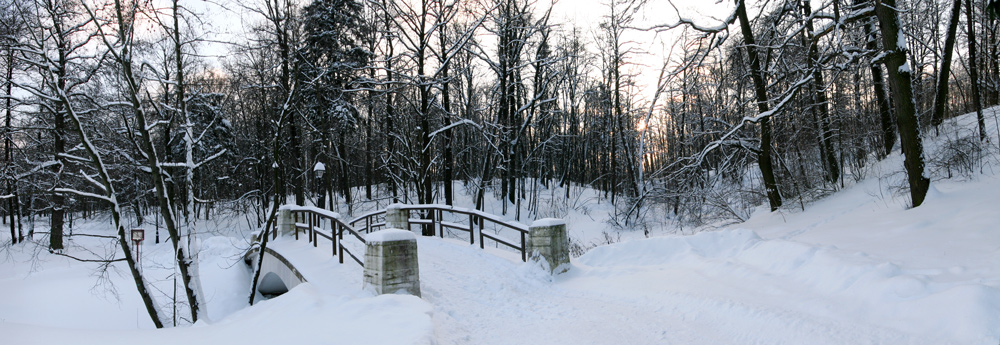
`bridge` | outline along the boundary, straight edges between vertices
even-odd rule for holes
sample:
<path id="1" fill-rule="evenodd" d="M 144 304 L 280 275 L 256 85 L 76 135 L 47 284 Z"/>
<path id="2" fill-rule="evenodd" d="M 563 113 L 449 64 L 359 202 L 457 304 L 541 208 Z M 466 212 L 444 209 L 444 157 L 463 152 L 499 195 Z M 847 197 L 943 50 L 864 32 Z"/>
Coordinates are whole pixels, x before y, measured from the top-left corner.
<path id="1" fill-rule="evenodd" d="M 419 271 L 416 261 L 417 252 L 414 229 L 420 234 L 442 238 L 458 239 L 481 248 L 502 248 L 520 255 L 521 261 L 538 260 L 555 275 L 568 269 L 568 242 L 564 222 L 559 219 L 539 219 L 528 226 L 517 222 L 505 221 L 498 216 L 481 211 L 438 204 L 419 204 L 413 205 L 393 204 L 383 209 L 367 213 L 351 219 L 345 219 L 338 213 L 315 207 L 286 205 L 280 207 L 277 221 L 262 234 L 274 241 L 281 237 L 307 242 L 318 252 L 321 244 L 342 264 L 356 264 L 364 268 L 364 288 L 372 288 L 378 293 L 391 293 L 400 290 L 419 296 Z M 267 246 L 268 240 L 260 237 L 244 257 L 246 263 L 255 269 L 259 264 L 260 270 L 256 283 L 256 292 L 267 298 L 279 295 L 307 280 L 285 255 Z"/>

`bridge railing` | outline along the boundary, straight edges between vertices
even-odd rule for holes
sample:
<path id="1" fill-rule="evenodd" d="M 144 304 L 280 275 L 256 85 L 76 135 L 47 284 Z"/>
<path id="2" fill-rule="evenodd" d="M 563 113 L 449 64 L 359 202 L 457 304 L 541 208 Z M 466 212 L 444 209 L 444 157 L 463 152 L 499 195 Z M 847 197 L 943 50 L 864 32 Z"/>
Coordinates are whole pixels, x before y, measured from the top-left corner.
<path id="1" fill-rule="evenodd" d="M 345 254 L 364 268 L 364 263 L 358 256 L 364 253 L 355 254 L 342 244 L 346 232 L 350 238 L 352 236 L 365 245 L 366 241 L 360 233 L 343 221 L 338 213 L 312 207 L 290 206 L 286 205 L 281 208 L 290 212 L 294 226 L 295 239 L 298 240 L 301 232 L 305 234 L 314 247 L 318 247 L 318 238 L 323 237 L 331 242 L 332 254 L 338 256 L 340 264 L 344 263 Z M 324 223 L 330 224 L 330 229 L 324 228 Z"/>
<path id="2" fill-rule="evenodd" d="M 443 238 L 445 234 L 445 228 L 469 233 L 469 244 L 475 244 L 478 236 L 480 248 L 485 249 L 485 238 L 520 252 L 522 261 L 527 261 L 527 240 L 529 233 L 528 226 L 516 222 L 506 221 L 494 215 L 478 210 L 435 204 L 416 204 L 412 205 L 400 205 L 399 210 L 416 211 L 422 214 L 423 218 L 408 218 L 408 225 L 418 224 L 432 228 L 439 237 Z M 347 223 L 351 226 L 355 226 L 358 230 L 367 233 L 386 227 L 385 217 L 387 210 L 380 210 L 364 214 L 355 218 Z M 519 237 L 519 244 L 514 240 L 507 239 L 497 234 L 492 235 L 484 231 L 487 223 L 515 231 Z M 444 215 L 447 211 L 449 215 L 469 218 L 467 224 L 445 221 Z M 363 229 L 357 225 L 364 221 Z"/>

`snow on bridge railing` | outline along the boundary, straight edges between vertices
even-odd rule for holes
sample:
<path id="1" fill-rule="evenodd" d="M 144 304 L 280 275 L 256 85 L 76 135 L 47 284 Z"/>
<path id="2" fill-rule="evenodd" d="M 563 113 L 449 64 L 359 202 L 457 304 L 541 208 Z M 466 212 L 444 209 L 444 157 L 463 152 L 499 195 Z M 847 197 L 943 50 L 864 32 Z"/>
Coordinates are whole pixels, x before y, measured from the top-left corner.
<path id="1" fill-rule="evenodd" d="M 527 238 L 529 234 L 529 226 L 520 223 L 504 220 L 495 215 L 478 210 L 439 204 L 392 204 L 387 209 L 374 211 L 361 215 L 347 222 L 352 227 L 364 220 L 364 227 L 357 230 L 368 233 L 386 226 L 385 216 L 388 209 L 397 209 L 403 211 L 417 211 L 423 214 L 418 218 L 405 218 L 409 221 L 399 227 L 405 227 L 409 230 L 409 224 L 420 224 L 428 229 L 428 233 L 433 232 L 443 239 L 446 229 L 462 231 L 469 233 L 469 243 L 474 245 L 478 233 L 479 242 L 481 249 L 485 249 L 485 237 L 498 244 L 502 244 L 519 252 L 523 261 L 527 261 Z M 515 244 L 518 240 L 511 240 L 499 235 L 499 230 L 493 235 L 483 231 L 487 222 L 516 231 L 520 238 L 520 244 Z M 444 221 L 444 212 L 467 216 L 469 221 L 465 224 L 454 222 Z"/>
<path id="2" fill-rule="evenodd" d="M 522 261 L 528 262 L 528 251 L 531 251 L 533 259 L 543 259 L 549 263 L 551 273 L 559 273 L 565 271 L 565 264 L 569 263 L 568 249 L 569 245 L 565 221 L 558 219 L 538 219 L 530 227 L 520 223 L 501 219 L 495 215 L 476 210 L 437 204 L 418 204 L 414 205 L 392 204 L 385 210 L 374 211 L 360 216 L 348 222 L 344 222 L 338 213 L 312 207 L 296 206 L 281 206 L 279 220 L 279 232 L 286 234 L 293 231 L 297 240 L 300 230 L 304 230 L 313 246 L 318 247 L 318 237 L 324 237 L 331 241 L 333 248 L 333 255 L 340 257 L 340 264 L 344 261 L 345 253 L 365 268 L 365 263 L 343 245 L 344 231 L 353 236 L 366 247 L 366 254 L 371 249 L 366 238 L 352 226 L 364 220 L 366 225 L 362 230 L 367 235 L 378 227 L 384 227 L 411 231 L 410 223 L 422 224 L 424 234 L 430 236 L 437 235 L 444 238 L 446 229 L 468 231 L 470 244 L 474 244 L 478 233 L 480 249 L 485 249 L 485 239 L 493 240 L 497 247 L 502 244 L 520 252 Z M 515 230 L 520 238 L 520 244 L 499 235 L 500 227 Z M 444 212 L 467 216 L 468 224 L 445 221 Z M 488 221 L 494 225 L 495 235 L 486 234 L 484 224 Z M 324 220 L 329 220 L 332 228 L 328 234 L 323 227 Z M 417 211 L 422 214 L 420 218 L 409 218 L 409 211 Z M 528 248 L 529 236 L 534 244 L 532 248 Z M 376 222 L 379 215 L 384 215 L 382 222 Z M 378 266 L 385 258 L 377 260 L 374 265 Z"/>
<path id="3" fill-rule="evenodd" d="M 318 247 L 318 237 L 324 237 L 332 243 L 332 254 L 339 257 L 339 262 L 343 264 L 345 253 L 364 268 L 364 263 L 359 257 L 344 245 L 343 241 L 345 231 L 363 244 L 367 244 L 365 238 L 353 228 L 343 221 L 338 213 L 315 207 L 290 205 L 282 205 L 279 210 L 285 210 L 290 213 L 294 230 L 295 240 L 299 239 L 299 230 L 303 230 L 314 247 Z M 332 229 L 324 229 L 324 219 L 330 222 Z"/>
<path id="4" fill-rule="evenodd" d="M 360 253 L 355 253 L 345 246 L 343 240 L 345 232 L 363 244 L 367 243 L 362 233 L 367 234 L 388 226 L 385 217 L 387 210 L 397 210 L 405 212 L 406 222 L 393 226 L 410 230 L 410 224 L 419 224 L 431 234 L 444 238 L 446 231 L 451 230 L 466 232 L 470 244 L 475 244 L 477 236 L 480 249 L 485 249 L 487 239 L 493 241 L 497 246 L 502 245 L 510 248 L 520 253 L 522 261 L 527 261 L 527 240 L 529 236 L 529 226 L 517 222 L 504 220 L 496 215 L 477 210 L 438 204 L 394 204 L 385 209 L 367 213 L 345 222 L 338 213 L 320 208 L 307 206 L 283 205 L 279 209 L 288 211 L 292 218 L 289 225 L 297 240 L 301 231 L 306 235 L 314 247 L 318 247 L 318 238 L 322 237 L 331 241 L 332 254 L 339 257 L 339 262 L 344 263 L 345 254 L 364 267 Z M 517 239 L 511 239 L 501 235 L 500 231 L 505 228 L 515 231 Z M 468 217 L 465 223 L 445 220 L 445 212 L 452 216 L 450 220 L 455 220 L 457 215 Z M 421 214 L 416 218 L 409 218 L 410 210 Z M 494 224 L 494 230 L 492 234 L 487 231 L 487 224 Z M 331 224 L 330 229 L 324 228 L 325 221 Z M 356 225 L 364 220 L 363 228 Z"/>

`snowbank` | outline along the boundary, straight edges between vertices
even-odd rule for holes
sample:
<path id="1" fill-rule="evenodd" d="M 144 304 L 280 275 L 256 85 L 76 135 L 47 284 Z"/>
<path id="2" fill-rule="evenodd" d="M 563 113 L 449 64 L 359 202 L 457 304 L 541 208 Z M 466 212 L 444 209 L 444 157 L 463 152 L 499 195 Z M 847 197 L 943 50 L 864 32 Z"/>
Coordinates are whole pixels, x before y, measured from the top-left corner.
<path id="1" fill-rule="evenodd" d="M 12 344 L 93 344 L 97 345 L 120 344 L 306 344 L 434 344 L 430 305 L 416 297 L 404 295 L 385 295 L 357 299 L 325 293 L 308 283 L 303 283 L 285 294 L 236 313 L 216 323 L 161 330 L 144 330 L 86 331 L 9 323 L 0 323 L 0 330 L 5 336 L 5 342 Z"/>
<path id="2" fill-rule="evenodd" d="M 953 281 L 953 274 L 947 270 L 910 269 L 860 252 L 840 249 L 834 246 L 809 244 L 781 239 L 763 239 L 751 230 L 737 229 L 699 233 L 691 236 L 676 236 L 633 241 L 595 248 L 576 261 L 587 271 L 583 277 L 613 270 L 617 273 L 603 273 L 599 275 L 618 277 L 624 272 L 633 272 L 630 278 L 662 283 L 670 290 L 746 300 L 755 294 L 754 289 L 770 290 L 785 298 L 771 301 L 762 299 L 750 302 L 761 308 L 789 309 L 835 319 L 839 322 L 862 322 L 872 325 L 878 325 L 905 333 L 922 335 L 937 341 L 966 343 L 993 342 L 1000 336 L 1000 289 L 997 282 Z M 732 287 L 671 288 L 676 282 L 664 281 L 664 273 L 678 270 L 697 271 L 710 279 L 695 284 L 713 283 Z M 680 278 L 691 272 L 675 275 Z"/>

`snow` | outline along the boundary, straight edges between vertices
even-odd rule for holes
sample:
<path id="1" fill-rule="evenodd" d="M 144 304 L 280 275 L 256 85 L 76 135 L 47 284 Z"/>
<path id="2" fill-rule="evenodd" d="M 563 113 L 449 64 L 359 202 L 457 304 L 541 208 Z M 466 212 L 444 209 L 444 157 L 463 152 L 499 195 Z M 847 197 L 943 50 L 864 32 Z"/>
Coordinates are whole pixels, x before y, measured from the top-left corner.
<path id="1" fill-rule="evenodd" d="M 388 205 L 386 209 L 402 210 L 421 209 L 433 208 L 445 210 L 453 210 L 457 212 L 468 213 L 472 213 L 479 217 L 481 217 L 496 222 L 504 222 L 522 231 L 528 231 L 528 227 L 521 223 L 512 219 L 508 216 L 499 216 L 489 212 L 493 212 L 488 208 L 485 212 L 469 208 L 459 207 L 442 204 L 404 204 L 394 203 Z M 357 221 L 379 212 L 368 212 L 351 220 L 351 222 Z"/>
<path id="2" fill-rule="evenodd" d="M 279 206 L 279 210 L 298 211 L 307 211 L 315 213 L 325 217 L 330 218 L 340 219 L 342 217 L 339 213 L 320 208 L 314 207 L 301 206 L 295 205 L 288 204 Z"/>
<path id="3" fill-rule="evenodd" d="M 549 227 L 559 225 L 565 225 L 566 221 L 562 219 L 556 218 L 544 218 L 533 221 L 531 225 L 533 227 Z"/>
<path id="4" fill-rule="evenodd" d="M 450 130 L 455 127 L 462 125 L 469 125 L 473 126 L 477 128 L 482 128 L 482 126 L 471 120 L 467 119 L 462 119 L 462 120 L 455 122 L 436 130 L 429 134 L 429 137 L 432 138 L 438 134 Z"/>
<path id="5" fill-rule="evenodd" d="M 329 294 L 307 283 L 303 283 L 282 296 L 262 302 L 251 308 L 238 312 L 225 320 L 214 324 L 161 330 L 71 330 L 42 326 L 5 323 L 0 326 L 12 344 L 251 344 L 328 344 L 332 342 L 344 344 L 431 344 L 429 305 L 417 297 L 402 295 L 387 295 L 365 298 L 353 298 Z"/>
<path id="6" fill-rule="evenodd" d="M 869 167 L 868 177 L 806 207 L 767 212 L 765 204 L 746 222 L 714 230 L 677 232 L 674 228 L 655 229 L 649 239 L 640 231 L 616 232 L 606 223 L 614 210 L 592 190 L 578 191 L 569 201 L 554 197 L 540 202 L 548 207 L 534 224 L 564 221 L 575 244 L 598 245 L 571 261 L 569 272 L 552 276 L 532 262 L 522 263 L 518 252 L 488 246 L 484 251 L 460 238 L 418 237 L 422 298 L 403 295 L 375 295 L 362 289 L 363 269 L 349 260 L 340 265 L 323 238 L 318 246 L 282 237 L 268 244 L 294 264 L 308 281 L 283 295 L 247 306 L 249 271 L 240 258 L 252 229 L 237 226 L 241 218 L 210 231 L 200 222 L 200 269 L 211 315 L 203 323 L 153 331 L 121 262 L 102 280 L 93 275 L 99 265 L 75 262 L 30 244 L 3 247 L 0 258 L 0 332 L 10 344 L 165 344 L 188 343 L 426 344 L 996 344 L 1000 338 L 1000 233 L 995 229 L 1000 220 L 996 207 L 1000 181 L 996 149 L 992 147 L 979 170 L 963 177 L 947 179 L 931 168 L 932 188 L 922 207 L 908 208 L 901 155 L 895 154 Z M 160 292 L 169 294 L 172 250 L 168 243 L 153 244 L 151 227 L 146 227 L 148 234 L 143 251 L 144 269 Z M 975 118 L 967 115 L 945 122 L 941 136 L 926 139 L 928 157 L 939 155 L 947 138 L 975 136 Z M 105 239 L 73 236 L 65 252 L 75 254 L 114 252 Z M 107 218 L 76 221 L 75 233 L 110 234 Z M 394 237 L 399 231 L 383 231 L 368 238 Z M 998 108 L 985 110 L 990 123 Z M 106 288 L 114 282 L 118 298 Z M 500 212 L 488 201 L 487 212 Z M 998 142 L 994 132 L 988 146 Z"/>
<path id="7" fill-rule="evenodd" d="M 365 237 L 367 243 L 378 242 L 405 241 L 416 241 L 416 235 L 411 231 L 396 229 L 386 229 L 367 234 Z"/>
<path id="8" fill-rule="evenodd" d="M 898 69 L 898 73 L 902 73 L 900 74 L 907 73 L 911 73 L 911 69 L 910 68 L 908 60 L 907 62 L 904 62 Z"/>
<path id="9" fill-rule="evenodd" d="M 906 35 L 902 27 L 900 27 L 896 34 L 897 39 L 896 46 L 897 44 L 897 49 L 901 51 L 908 51 L 908 47 L 906 39 Z"/>

